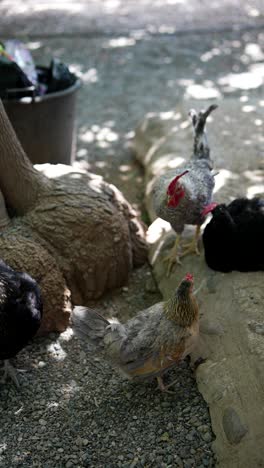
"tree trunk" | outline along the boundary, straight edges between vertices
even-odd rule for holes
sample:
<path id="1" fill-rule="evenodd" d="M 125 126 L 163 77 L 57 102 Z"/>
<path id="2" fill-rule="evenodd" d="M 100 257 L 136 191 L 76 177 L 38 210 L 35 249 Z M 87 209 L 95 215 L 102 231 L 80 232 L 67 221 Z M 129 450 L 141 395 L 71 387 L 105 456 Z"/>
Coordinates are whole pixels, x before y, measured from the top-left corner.
<path id="1" fill-rule="evenodd" d="M 144 230 L 135 212 L 119 191 L 113 186 L 104 182 L 101 177 L 81 171 L 75 171 L 71 166 L 45 164 L 37 166 L 38 170 L 32 166 L 17 139 L 0 102 L 0 189 L 8 206 L 20 217 L 9 219 L 5 209 L 4 200 L 0 198 L 0 220 L 2 228 L 0 239 L 0 257 L 13 268 L 26 271 L 39 282 L 44 302 L 44 316 L 41 331 L 57 330 L 61 331 L 67 327 L 69 316 L 70 294 L 73 304 L 85 304 L 88 299 L 97 298 L 110 289 L 119 287 L 126 283 L 131 267 L 143 264 L 148 256 Z"/>
<path id="2" fill-rule="evenodd" d="M 25 154 L 23 149 L 9 121 L 1 100 L 0 101 L 0 186 L 3 194 L 8 206 L 12 208 L 17 215 L 23 215 L 36 204 L 38 198 L 42 192 L 49 188 L 50 183 L 48 179 L 44 177 L 34 168 Z"/>
<path id="3" fill-rule="evenodd" d="M 7 212 L 5 203 L 3 195 L 1 191 L 0 192 L 0 231 L 8 226 L 10 223 L 11 222 Z"/>

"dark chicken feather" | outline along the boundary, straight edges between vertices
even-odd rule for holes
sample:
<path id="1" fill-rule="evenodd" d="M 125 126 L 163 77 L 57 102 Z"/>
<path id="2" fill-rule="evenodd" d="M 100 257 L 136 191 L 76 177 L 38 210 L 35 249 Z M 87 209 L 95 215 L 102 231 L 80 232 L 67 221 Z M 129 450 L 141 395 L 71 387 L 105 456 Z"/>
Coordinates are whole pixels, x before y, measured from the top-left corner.
<path id="1" fill-rule="evenodd" d="M 233 270 L 242 271 L 253 271 L 264 270 L 264 251 L 263 247 L 264 231 L 264 200 L 259 198 L 248 199 L 246 198 L 241 198 L 233 200 L 229 205 L 219 204 L 212 212 L 212 218 L 205 228 L 203 235 L 203 239 L 205 259 L 209 267 L 215 270 L 225 272 L 229 272 Z"/>
<path id="2" fill-rule="evenodd" d="M 40 291 L 36 281 L 27 274 L 23 272 L 17 272 L 0 260 L 0 360 L 8 360 L 13 357 L 27 345 L 29 341 L 37 332 L 41 322 L 42 312 L 42 303 Z"/>

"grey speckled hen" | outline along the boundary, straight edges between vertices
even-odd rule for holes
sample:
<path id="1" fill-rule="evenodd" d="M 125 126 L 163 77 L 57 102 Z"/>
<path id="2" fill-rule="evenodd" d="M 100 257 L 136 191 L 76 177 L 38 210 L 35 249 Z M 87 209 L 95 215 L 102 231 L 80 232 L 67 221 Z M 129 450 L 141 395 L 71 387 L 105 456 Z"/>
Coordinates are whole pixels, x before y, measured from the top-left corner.
<path id="1" fill-rule="evenodd" d="M 167 172 L 156 179 L 153 185 L 152 192 L 153 206 L 157 216 L 169 222 L 177 234 L 176 242 L 172 250 L 166 259 L 169 260 L 168 273 L 170 272 L 172 265 L 176 262 L 180 263 L 180 257 L 192 252 L 199 254 L 197 244 L 200 231 L 200 227 L 204 220 L 203 210 L 212 203 L 212 193 L 215 185 L 214 176 L 212 172 L 213 164 L 210 158 L 210 151 L 207 140 L 205 129 L 206 120 L 209 115 L 217 106 L 212 104 L 206 111 L 202 111 L 197 114 L 195 110 L 191 110 L 189 114 L 192 120 L 194 135 L 194 145 L 193 154 L 188 162 L 184 165 L 175 169 L 168 170 Z M 182 253 L 180 247 L 180 237 L 184 229 L 185 224 L 197 225 L 195 237 L 189 245 L 184 245 L 185 249 Z"/>

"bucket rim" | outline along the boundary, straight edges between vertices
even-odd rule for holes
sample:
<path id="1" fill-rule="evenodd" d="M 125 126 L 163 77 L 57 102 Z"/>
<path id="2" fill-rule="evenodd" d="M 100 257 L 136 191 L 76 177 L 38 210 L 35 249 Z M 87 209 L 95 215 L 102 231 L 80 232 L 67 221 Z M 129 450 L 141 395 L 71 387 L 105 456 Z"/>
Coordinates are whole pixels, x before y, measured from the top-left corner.
<path id="1" fill-rule="evenodd" d="M 29 97 L 31 96 L 20 98 L 22 99 L 2 99 L 3 104 L 12 104 L 10 103 L 22 104 L 24 105 L 38 103 L 52 99 L 62 97 L 72 93 L 76 91 L 81 87 L 82 83 L 81 79 L 77 78 L 74 84 L 63 90 L 57 91 L 41 96 Z"/>

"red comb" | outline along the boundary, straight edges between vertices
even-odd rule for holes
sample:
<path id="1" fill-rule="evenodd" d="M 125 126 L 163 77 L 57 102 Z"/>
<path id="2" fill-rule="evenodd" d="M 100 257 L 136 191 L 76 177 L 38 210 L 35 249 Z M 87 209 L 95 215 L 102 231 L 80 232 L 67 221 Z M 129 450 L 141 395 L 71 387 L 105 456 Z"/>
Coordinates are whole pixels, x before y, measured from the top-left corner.
<path id="1" fill-rule="evenodd" d="M 188 170 L 185 171 L 181 174 L 175 177 L 170 183 L 168 187 L 167 193 L 169 194 L 167 195 L 173 195 L 174 193 L 175 187 L 179 179 L 187 173 L 190 171 Z"/>
<path id="2" fill-rule="evenodd" d="M 193 275 L 189 273 L 187 273 L 185 277 L 185 280 L 189 281 L 193 281 Z"/>

